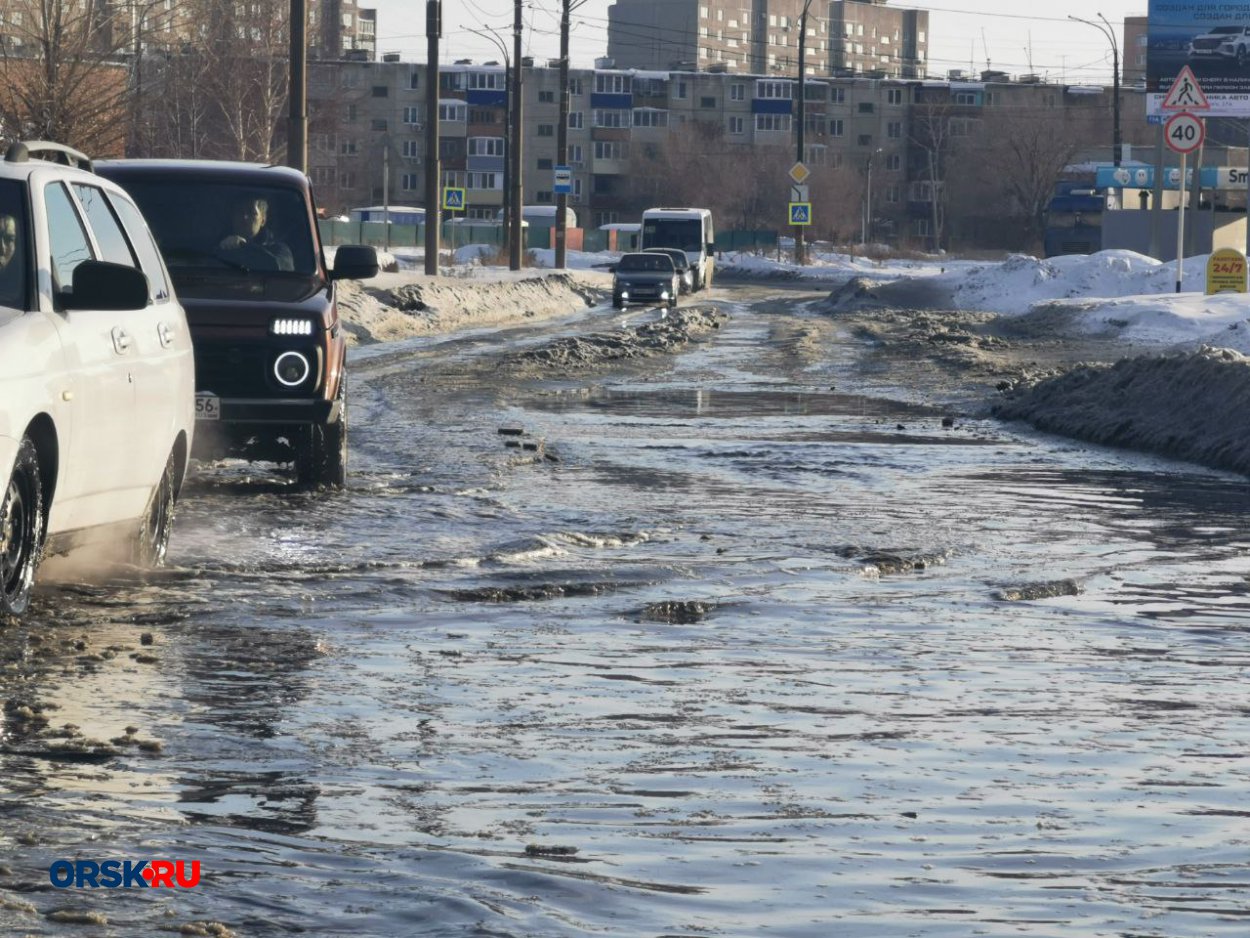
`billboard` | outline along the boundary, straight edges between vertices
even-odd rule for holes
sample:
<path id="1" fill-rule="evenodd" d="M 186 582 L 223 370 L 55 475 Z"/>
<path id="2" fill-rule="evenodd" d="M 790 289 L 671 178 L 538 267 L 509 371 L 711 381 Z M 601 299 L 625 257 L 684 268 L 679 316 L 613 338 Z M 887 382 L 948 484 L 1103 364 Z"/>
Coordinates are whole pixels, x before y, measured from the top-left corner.
<path id="1" fill-rule="evenodd" d="M 1148 8 L 1147 63 L 1148 114 L 1161 114 L 1160 105 L 1182 67 L 1189 65 L 1212 107 L 1203 116 L 1250 117 L 1250 0 L 1150 0 Z"/>

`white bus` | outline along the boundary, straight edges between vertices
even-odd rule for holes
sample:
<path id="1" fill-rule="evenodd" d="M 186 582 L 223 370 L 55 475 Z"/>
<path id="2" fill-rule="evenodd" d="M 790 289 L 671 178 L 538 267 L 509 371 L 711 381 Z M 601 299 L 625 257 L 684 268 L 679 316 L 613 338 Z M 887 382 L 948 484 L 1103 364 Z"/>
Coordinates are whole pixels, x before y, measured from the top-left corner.
<path id="1" fill-rule="evenodd" d="M 659 247 L 679 248 L 686 253 L 694 274 L 694 291 L 710 287 L 713 279 L 714 255 L 714 233 L 712 215 L 709 209 L 660 207 L 645 210 L 642 215 L 640 249 Z"/>

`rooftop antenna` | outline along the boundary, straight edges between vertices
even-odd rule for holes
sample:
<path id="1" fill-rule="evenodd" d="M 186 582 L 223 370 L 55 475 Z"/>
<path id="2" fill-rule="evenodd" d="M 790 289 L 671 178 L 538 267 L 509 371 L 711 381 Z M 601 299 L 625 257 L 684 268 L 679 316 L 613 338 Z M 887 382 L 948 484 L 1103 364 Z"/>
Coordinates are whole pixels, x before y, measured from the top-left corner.
<path id="1" fill-rule="evenodd" d="M 1031 44 L 1031 30 L 1029 30 L 1027 34 L 1027 44 L 1025 49 L 1028 66 L 1028 71 L 1031 75 L 1033 72 L 1033 68 Z"/>
<path id="2" fill-rule="evenodd" d="M 991 63 L 984 28 L 982 28 L 981 31 L 983 46 L 986 57 L 986 69 L 987 71 L 991 69 Z"/>

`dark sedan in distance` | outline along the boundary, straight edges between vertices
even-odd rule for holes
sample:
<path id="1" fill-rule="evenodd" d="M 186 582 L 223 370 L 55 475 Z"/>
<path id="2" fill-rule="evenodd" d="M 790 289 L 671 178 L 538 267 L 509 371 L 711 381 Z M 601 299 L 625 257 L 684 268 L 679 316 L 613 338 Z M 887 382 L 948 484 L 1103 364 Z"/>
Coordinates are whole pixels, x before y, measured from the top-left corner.
<path id="1" fill-rule="evenodd" d="M 613 306 L 621 309 L 632 303 L 642 303 L 654 305 L 665 305 L 669 308 L 676 308 L 680 286 L 680 279 L 672 258 L 662 253 L 636 252 L 624 254 L 614 267 L 613 296 Z"/>

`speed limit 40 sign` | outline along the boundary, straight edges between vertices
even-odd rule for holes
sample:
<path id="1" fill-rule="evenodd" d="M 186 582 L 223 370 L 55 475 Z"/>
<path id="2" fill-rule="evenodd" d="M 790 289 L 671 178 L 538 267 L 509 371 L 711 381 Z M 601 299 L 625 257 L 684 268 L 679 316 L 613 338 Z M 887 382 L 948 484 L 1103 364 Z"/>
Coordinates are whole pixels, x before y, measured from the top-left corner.
<path id="1" fill-rule="evenodd" d="M 1201 118 L 1189 112 L 1179 112 L 1171 117 L 1166 123 L 1164 129 L 1165 139 L 1170 149 L 1181 154 L 1188 154 L 1198 149 L 1203 144 L 1205 133 L 1205 125 Z"/>

